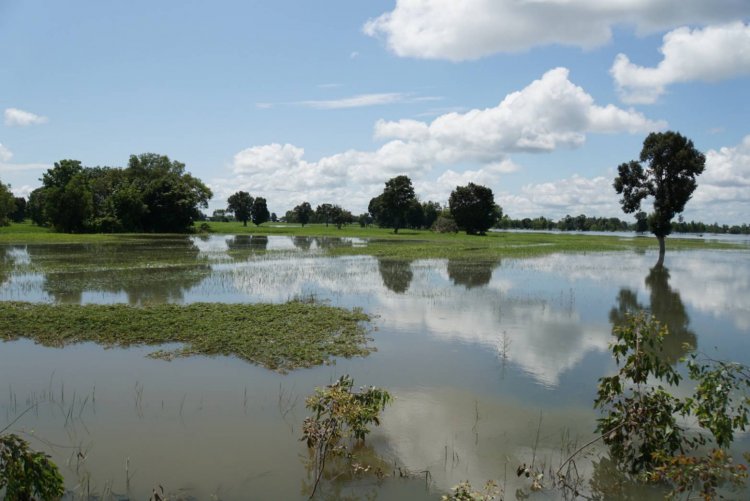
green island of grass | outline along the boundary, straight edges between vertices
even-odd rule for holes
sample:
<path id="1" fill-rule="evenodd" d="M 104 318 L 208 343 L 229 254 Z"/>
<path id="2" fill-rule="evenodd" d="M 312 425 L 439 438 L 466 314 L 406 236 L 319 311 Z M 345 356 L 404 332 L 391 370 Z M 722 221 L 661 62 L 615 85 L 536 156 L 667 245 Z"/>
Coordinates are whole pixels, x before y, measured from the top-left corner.
<path id="1" fill-rule="evenodd" d="M 216 355 L 233 356 L 281 372 L 328 363 L 335 357 L 365 356 L 374 350 L 368 343 L 366 323 L 371 318 L 359 309 L 352 310 L 299 301 L 292 301 L 284 304 L 237 304 L 197 303 L 185 305 L 161 304 L 138 307 L 120 304 L 103 305 L 44 304 L 21 302 L 0 302 L 0 339 L 7 341 L 29 338 L 44 346 L 59 347 L 82 342 L 92 342 L 109 347 L 126 347 L 140 345 L 156 346 L 168 343 L 181 343 L 181 347 L 171 351 L 159 350 L 148 356 L 165 359 L 194 355 Z"/>

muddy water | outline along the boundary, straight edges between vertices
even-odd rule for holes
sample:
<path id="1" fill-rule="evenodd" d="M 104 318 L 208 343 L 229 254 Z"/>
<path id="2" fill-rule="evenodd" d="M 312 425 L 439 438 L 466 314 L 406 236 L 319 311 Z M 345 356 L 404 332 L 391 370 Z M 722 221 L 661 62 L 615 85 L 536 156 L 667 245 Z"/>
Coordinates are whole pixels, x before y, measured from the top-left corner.
<path id="1" fill-rule="evenodd" d="M 657 258 L 652 253 L 570 254 L 531 259 L 468 263 L 450 260 L 386 261 L 367 256 L 328 258 L 321 254 L 330 245 L 367 245 L 362 241 L 278 237 L 216 236 L 121 241 L 105 245 L 37 245 L 0 247 L 0 300 L 81 303 L 133 303 L 217 301 L 230 303 L 277 302 L 310 297 L 338 306 L 359 307 L 374 315 L 372 338 L 378 351 L 366 358 L 339 360 L 337 364 L 280 375 L 232 358 L 199 357 L 168 362 L 146 358 L 151 349 L 108 349 L 88 344 L 50 350 L 25 340 L 0 344 L 0 426 L 34 406 L 10 428 L 50 454 L 60 466 L 72 493 L 146 499 L 159 484 L 168 492 L 198 499 L 302 499 L 307 496 L 306 449 L 299 439 L 306 394 L 347 372 L 358 383 L 388 387 L 397 398 L 367 443 L 397 471 L 411 472 L 415 478 L 363 479 L 353 483 L 327 485 L 324 491 L 334 498 L 352 494 L 390 499 L 433 499 L 463 479 L 479 485 L 492 477 L 512 493 L 529 482 L 515 477 L 515 468 L 522 463 L 553 467 L 567 451 L 592 438 L 597 414 L 591 409 L 597 378 L 614 369 L 607 350 L 612 324 L 633 308 L 648 308 L 670 327 L 669 355 L 675 362 L 686 353 L 685 342 L 715 357 L 750 363 L 750 254 L 746 251 L 669 252 L 666 272 L 650 269 Z M 580 461 L 579 471 L 593 473 L 592 462 Z"/>

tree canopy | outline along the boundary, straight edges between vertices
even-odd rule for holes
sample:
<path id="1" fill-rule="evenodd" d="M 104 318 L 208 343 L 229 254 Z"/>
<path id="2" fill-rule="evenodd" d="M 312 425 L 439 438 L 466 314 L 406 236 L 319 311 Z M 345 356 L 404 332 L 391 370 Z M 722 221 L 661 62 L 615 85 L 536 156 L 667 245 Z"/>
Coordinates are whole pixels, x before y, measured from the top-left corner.
<path id="1" fill-rule="evenodd" d="M 309 202 L 304 202 L 294 207 L 293 211 L 297 222 L 298 222 L 304 227 L 310 220 L 314 213 L 314 212 Z"/>
<path id="2" fill-rule="evenodd" d="M 693 146 L 693 142 L 677 132 L 669 131 L 662 133 L 650 133 L 644 141 L 639 160 L 621 164 L 618 168 L 618 175 L 615 179 L 613 185 L 617 193 L 623 195 L 620 201 L 624 212 L 631 213 L 640 211 L 641 204 L 646 198 L 653 197 L 653 211 L 648 218 L 649 228 L 659 241 L 660 251 L 658 265 L 663 264 L 665 249 L 664 238 L 672 232 L 671 222 L 675 215 L 682 212 L 697 186 L 696 177 L 702 173 L 705 167 L 705 156 Z"/>
<path id="3" fill-rule="evenodd" d="M 393 227 L 394 233 L 398 233 L 398 230 L 406 225 L 409 211 L 417 201 L 410 177 L 404 175 L 400 175 L 389 180 L 385 183 L 385 187 L 383 193 L 377 197 L 371 199 L 368 208 L 375 221 L 382 227 Z"/>
<path id="4" fill-rule="evenodd" d="M 266 199 L 262 197 L 256 197 L 252 205 L 252 222 L 257 226 L 259 226 L 270 219 L 270 214 L 267 207 Z"/>
<path id="5" fill-rule="evenodd" d="M 498 222 L 502 214 L 500 207 L 495 202 L 491 188 L 470 183 L 466 186 L 458 186 L 451 194 L 449 200 L 450 212 L 459 228 L 465 230 L 467 234 L 478 234 L 483 235 L 490 228 Z"/>
<path id="6" fill-rule="evenodd" d="M 16 208 L 15 200 L 10 189 L 10 187 L 0 182 L 0 226 L 5 226 L 9 225 L 11 217 Z"/>
<path id="7" fill-rule="evenodd" d="M 243 223 L 243 226 L 247 226 L 247 221 L 251 219 L 253 206 L 255 200 L 249 193 L 242 191 L 238 191 L 227 198 L 227 211 L 234 213 L 235 218 Z"/>
<path id="8" fill-rule="evenodd" d="M 107 167 L 83 167 L 80 161 L 67 159 L 58 162 L 42 176 L 42 186 L 30 194 L 27 210 L 34 224 L 54 227 L 57 231 L 70 232 L 98 231 L 103 232 L 185 232 L 202 216 L 199 208 L 206 208 L 212 194 L 210 189 L 198 179 L 185 172 L 185 165 L 162 155 L 148 153 L 137 156 L 131 155 L 126 169 Z"/>

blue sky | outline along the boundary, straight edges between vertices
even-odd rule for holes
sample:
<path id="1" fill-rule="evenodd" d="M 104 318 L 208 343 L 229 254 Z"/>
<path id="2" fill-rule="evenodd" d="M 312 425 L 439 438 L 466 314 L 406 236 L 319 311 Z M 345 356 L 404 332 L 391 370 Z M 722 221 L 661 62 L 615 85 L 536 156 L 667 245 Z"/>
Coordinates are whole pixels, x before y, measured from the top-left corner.
<path id="1" fill-rule="evenodd" d="M 22 195 L 39 186 L 41 174 L 57 160 L 74 157 L 87 165 L 125 166 L 129 155 L 155 151 L 185 163 L 189 171 L 209 184 L 215 193 L 210 209 L 223 208 L 227 196 L 240 188 L 268 199 L 270 209 L 280 215 L 301 201 L 338 203 L 358 214 L 394 174 L 409 174 L 421 199 L 445 202 L 454 186 L 472 181 L 491 186 L 503 211 L 512 217 L 591 215 L 623 217 L 611 184 L 618 164 L 638 157 L 643 138 L 652 130 L 678 130 L 707 155 L 707 168 L 684 217 L 726 223 L 750 222 L 750 3 L 745 0 L 462 0 L 383 0 L 360 2 L 345 0 L 250 2 L 131 1 L 127 2 L 4 0 L 0 6 L 0 180 Z"/>

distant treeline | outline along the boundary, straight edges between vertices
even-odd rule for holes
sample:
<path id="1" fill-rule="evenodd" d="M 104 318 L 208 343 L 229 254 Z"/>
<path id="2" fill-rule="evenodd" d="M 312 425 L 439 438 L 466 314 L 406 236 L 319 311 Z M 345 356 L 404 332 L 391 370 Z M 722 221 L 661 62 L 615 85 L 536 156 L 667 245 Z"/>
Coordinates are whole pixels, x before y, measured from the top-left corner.
<path id="1" fill-rule="evenodd" d="M 615 217 L 606 218 L 600 217 L 590 217 L 582 214 L 575 217 L 568 215 L 557 221 L 543 217 L 515 219 L 505 216 L 499 221 L 496 227 L 502 229 L 545 230 L 572 231 L 599 231 L 603 232 L 626 231 L 648 232 L 648 228 L 645 213 L 638 213 L 635 222 L 628 222 Z M 738 225 L 721 225 L 717 223 L 709 224 L 693 221 L 688 222 L 682 221 L 672 222 L 672 233 L 705 233 L 728 234 L 750 234 L 750 225 L 746 224 Z"/>

